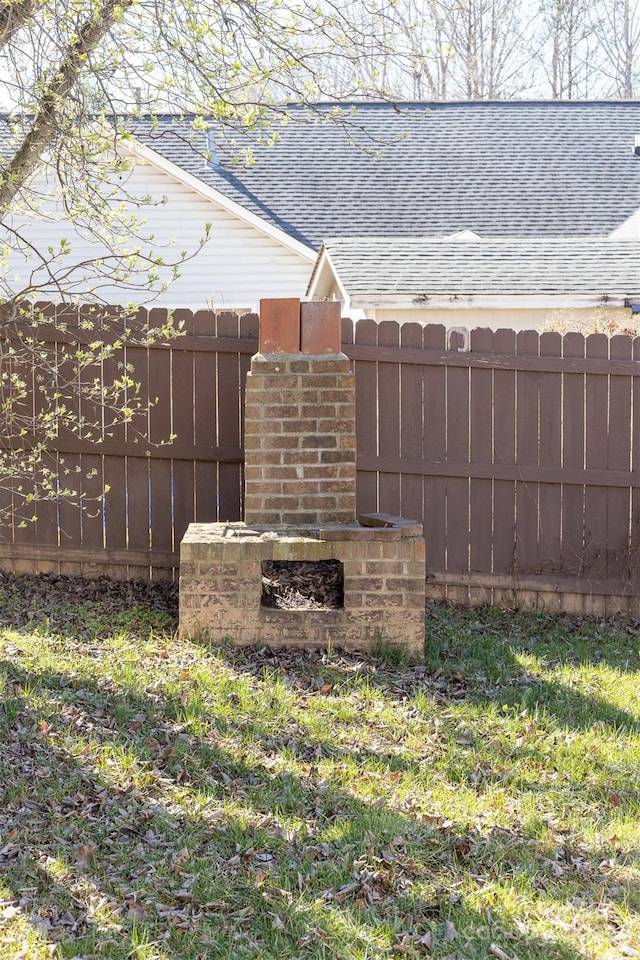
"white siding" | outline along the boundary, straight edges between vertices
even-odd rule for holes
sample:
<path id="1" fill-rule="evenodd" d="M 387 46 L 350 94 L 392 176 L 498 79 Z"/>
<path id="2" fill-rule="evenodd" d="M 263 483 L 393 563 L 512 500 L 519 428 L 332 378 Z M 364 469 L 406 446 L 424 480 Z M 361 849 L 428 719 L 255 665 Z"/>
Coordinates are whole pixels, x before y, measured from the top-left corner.
<path id="1" fill-rule="evenodd" d="M 179 258 L 182 250 L 196 256 L 180 265 L 180 277 L 154 300 L 155 305 L 201 309 L 207 308 L 256 307 L 262 297 L 304 297 L 312 265 L 304 258 L 173 179 L 150 165 L 138 163 L 131 174 L 127 175 L 126 190 L 136 197 L 151 196 L 155 202 L 140 207 L 136 213 L 144 221 L 138 242 L 144 251 L 151 249 L 161 254 L 168 263 Z M 49 205 L 51 219 L 27 222 L 21 226 L 22 232 L 41 250 L 67 239 L 73 250 L 63 263 L 75 263 L 99 256 L 103 251 L 94 241 L 57 214 Z M 21 290 L 28 281 L 35 262 L 14 251 L 10 256 L 5 274 L 14 290 Z M 149 292 L 106 284 L 97 291 L 100 299 L 110 303 L 143 302 L 149 299 Z M 82 299 L 92 299 L 89 292 L 94 284 L 86 279 L 74 292 Z M 210 238 L 199 252 L 198 246 L 205 233 L 205 223 L 211 223 Z M 166 269 L 161 274 L 162 281 L 170 278 L 170 270 Z M 130 240 L 123 243 L 123 250 L 133 248 Z M 55 298 L 55 291 L 45 291 Z"/>

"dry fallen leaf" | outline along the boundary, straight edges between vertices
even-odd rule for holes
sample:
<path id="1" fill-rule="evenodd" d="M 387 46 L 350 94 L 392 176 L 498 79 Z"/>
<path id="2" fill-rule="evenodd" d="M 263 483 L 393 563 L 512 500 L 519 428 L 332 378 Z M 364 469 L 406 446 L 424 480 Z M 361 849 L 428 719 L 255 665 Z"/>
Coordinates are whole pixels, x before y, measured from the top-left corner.
<path id="1" fill-rule="evenodd" d="M 359 889 L 360 885 L 359 881 L 355 881 L 347 884 L 333 893 L 332 899 L 337 900 L 342 900 L 346 898 L 355 891 Z"/>
<path id="2" fill-rule="evenodd" d="M 512 960 L 498 945 L 492 943 L 489 948 L 489 955 L 494 957 L 498 960 Z"/>
<path id="3" fill-rule="evenodd" d="M 10 919 L 21 914 L 22 912 L 20 908 L 16 906 L 11 905 L 0 909 L 0 919 Z"/>
<path id="4" fill-rule="evenodd" d="M 405 936 L 399 941 L 395 943 L 392 948 L 394 954 L 416 956 L 417 952 L 411 942 L 409 937 Z"/>
<path id="5" fill-rule="evenodd" d="M 431 933 L 428 931 L 421 936 L 415 939 L 415 943 L 426 948 L 426 949 L 430 950 L 432 946 L 432 938 Z"/>
<path id="6" fill-rule="evenodd" d="M 78 862 L 88 864 L 92 859 L 98 848 L 97 845 L 89 842 L 80 846 L 75 853 L 75 860 Z"/>
<path id="7" fill-rule="evenodd" d="M 445 921 L 445 927 L 443 937 L 443 942 L 448 943 L 452 942 L 456 939 L 457 935 L 457 931 L 454 925 L 451 921 Z"/>

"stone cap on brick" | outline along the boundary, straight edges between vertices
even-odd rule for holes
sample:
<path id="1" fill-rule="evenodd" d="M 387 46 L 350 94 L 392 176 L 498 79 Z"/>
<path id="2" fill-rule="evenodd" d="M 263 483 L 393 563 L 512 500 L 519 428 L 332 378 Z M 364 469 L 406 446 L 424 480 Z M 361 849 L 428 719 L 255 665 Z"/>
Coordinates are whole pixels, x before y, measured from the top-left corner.
<path id="1" fill-rule="evenodd" d="M 399 540 L 401 536 L 399 529 L 389 528 L 380 528 L 364 527 L 356 525 L 337 525 L 318 528 L 318 539 L 325 540 L 351 540 L 356 541 L 365 540 L 369 541 L 374 540 Z"/>
<path id="2" fill-rule="evenodd" d="M 272 354 L 255 353 L 251 359 L 251 373 L 293 375 L 320 373 L 322 374 L 350 372 L 351 368 L 350 362 L 347 356 L 340 352 L 330 355 L 326 354 L 303 355 L 299 353 L 282 353 Z"/>
<path id="3" fill-rule="evenodd" d="M 365 527 L 384 528 L 389 528 L 399 530 L 400 537 L 421 537 L 423 534 L 423 525 L 415 520 L 399 517 L 384 513 L 370 513 L 368 514 L 360 514 L 358 518 L 359 523 Z"/>
<path id="4" fill-rule="evenodd" d="M 312 302 L 302 303 L 296 298 L 269 298 L 260 300 L 259 351 L 261 355 L 295 354 L 302 353 L 306 355 L 329 356 L 341 353 L 341 302 Z"/>
<path id="5" fill-rule="evenodd" d="M 305 539 L 312 540 L 394 541 L 405 538 L 422 536 L 422 525 L 400 518 L 391 518 L 398 522 L 392 524 L 377 523 L 368 525 L 354 524 L 341 524 L 312 527 L 301 525 L 301 527 L 246 524 L 242 521 L 199 523 L 190 524 L 183 539 L 183 543 L 222 541 L 237 539 L 260 541 Z M 374 516 L 386 517 L 390 515 L 363 515 L 369 517 Z"/>

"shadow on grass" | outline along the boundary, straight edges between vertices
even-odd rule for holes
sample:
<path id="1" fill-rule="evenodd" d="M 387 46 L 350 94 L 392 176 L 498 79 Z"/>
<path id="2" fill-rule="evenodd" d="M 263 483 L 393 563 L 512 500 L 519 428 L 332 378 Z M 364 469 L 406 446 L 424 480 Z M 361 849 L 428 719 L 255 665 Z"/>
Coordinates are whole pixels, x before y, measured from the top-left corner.
<path id="1" fill-rule="evenodd" d="M 640 718 L 629 710 L 620 707 L 598 693 L 586 693 L 560 679 L 549 679 L 550 672 L 571 668 L 585 669 L 605 667 L 620 673 L 622 680 L 628 674 L 640 674 L 640 633 L 631 625 L 531 614 L 524 615 L 491 608 L 467 610 L 433 604 L 428 607 L 426 623 L 426 662 L 430 672 L 440 671 L 450 697 L 478 703 L 500 699 L 506 706 L 530 710 L 541 709 L 567 730 L 584 731 L 601 724 L 622 732 L 636 733 L 640 732 Z"/>
<path id="2" fill-rule="evenodd" d="M 339 691 L 364 675 L 369 686 L 401 701 L 423 689 L 442 701 L 495 702 L 519 709 L 540 707 L 568 730 L 584 731 L 598 724 L 631 733 L 640 733 L 640 717 L 595 693 L 586 693 L 548 676 L 551 670 L 566 667 L 607 667 L 624 675 L 640 672 L 640 630 L 629 625 L 532 614 L 523 615 L 493 608 L 459 609 L 439 604 L 429 604 L 426 620 L 426 666 L 390 662 L 383 656 L 350 657 L 337 650 L 325 658 L 295 651 L 245 650 L 229 646 L 219 651 L 234 668 L 249 671 L 256 675 L 275 670 L 294 691 L 305 694 L 313 691 L 310 685 L 319 674 L 324 683 Z M 528 669 L 518 657 L 539 660 L 539 669 Z"/>
<path id="3" fill-rule="evenodd" d="M 585 960 L 586 955 L 563 942 L 533 938 L 508 917 L 493 913 L 489 894 L 484 912 L 468 908 L 455 894 L 462 875 L 474 875 L 477 890 L 513 879 L 519 889 L 528 884 L 544 898 L 563 901 L 565 877 L 601 853 L 574 847 L 559 865 L 556 845 L 532 844 L 506 830 L 497 838 L 438 817 L 425 817 L 380 798 L 371 803 L 334 785 L 312 760 L 295 773 L 272 764 L 262 748 L 275 740 L 272 726 L 255 722 L 248 728 L 202 709 L 203 732 L 195 737 L 183 721 L 190 685 L 184 682 L 184 696 L 146 690 L 143 694 L 56 670 L 27 670 L 7 660 L 0 668 L 8 692 L 0 722 L 2 733 L 2 874 L 5 902 L 57 947 L 59 958 L 94 953 L 114 959 L 154 956 L 179 960 L 199 957 L 308 958 L 393 956 L 403 945 L 421 955 L 420 937 L 432 936 L 430 956 L 482 957 L 494 941 L 521 960 Z M 584 883 L 602 896 L 612 881 L 592 864 L 592 876 Z M 639 891 L 616 877 L 617 895 L 638 904 Z M 219 735 L 221 729 L 238 736 L 232 751 Z M 334 757 L 329 740 L 317 740 L 329 761 Z M 394 758 L 382 756 L 391 771 Z"/>

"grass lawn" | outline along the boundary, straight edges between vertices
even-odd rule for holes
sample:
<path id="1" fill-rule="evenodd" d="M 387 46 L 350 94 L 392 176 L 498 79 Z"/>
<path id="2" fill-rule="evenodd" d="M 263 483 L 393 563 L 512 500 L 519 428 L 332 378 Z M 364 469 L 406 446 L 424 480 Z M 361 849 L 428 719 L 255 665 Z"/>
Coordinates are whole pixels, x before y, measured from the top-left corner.
<path id="1" fill-rule="evenodd" d="M 0 957 L 4 960 L 95 958 L 150 960 L 426 957 L 454 960 L 610 960 L 640 956 L 640 639 L 638 626 L 432 606 L 427 610 L 425 664 L 407 663 L 383 651 L 374 656 L 221 649 L 175 639 L 173 617 L 150 602 L 74 597 L 48 606 L 45 592 L 0 583 L 0 855 Z"/>

